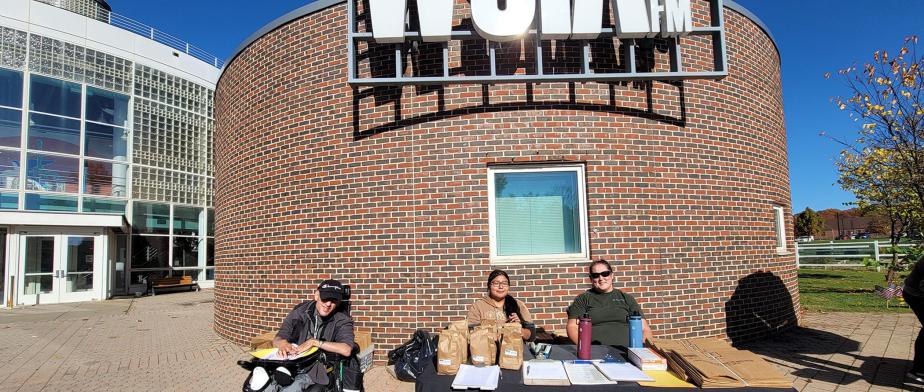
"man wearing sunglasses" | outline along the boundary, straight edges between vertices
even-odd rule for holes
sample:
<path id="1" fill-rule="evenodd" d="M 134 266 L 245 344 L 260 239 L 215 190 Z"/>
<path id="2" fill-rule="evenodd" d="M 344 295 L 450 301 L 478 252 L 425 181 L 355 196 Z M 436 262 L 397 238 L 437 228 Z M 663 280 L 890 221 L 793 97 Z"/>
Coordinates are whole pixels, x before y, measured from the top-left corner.
<path id="1" fill-rule="evenodd" d="M 589 274 L 592 285 L 591 289 L 579 295 L 568 308 L 568 322 L 566 328 L 569 339 L 577 345 L 578 339 L 578 320 L 585 314 L 589 315 L 592 326 L 592 344 L 599 344 L 628 347 L 629 341 L 629 330 L 628 317 L 634 313 L 643 314 L 641 308 L 632 295 L 613 288 L 613 275 L 611 265 L 606 261 L 601 259 L 593 262 L 589 269 Z M 647 321 L 643 319 L 643 335 L 645 340 L 652 339 L 652 333 Z"/>
<path id="2" fill-rule="evenodd" d="M 352 317 L 339 309 L 342 301 L 349 298 L 346 289 L 338 280 L 326 280 L 319 285 L 313 296 L 313 300 L 303 302 L 295 307 L 285 319 L 273 342 L 273 346 L 278 349 L 278 354 L 288 356 L 299 354 L 316 346 L 322 353 L 335 353 L 345 357 L 351 356 L 354 346 L 354 329 Z M 269 369 L 255 368 L 248 380 L 250 391 L 275 392 L 297 392 L 306 390 L 314 384 L 327 385 L 330 381 L 322 361 L 317 361 L 305 370 L 294 374 L 288 368 Z"/>

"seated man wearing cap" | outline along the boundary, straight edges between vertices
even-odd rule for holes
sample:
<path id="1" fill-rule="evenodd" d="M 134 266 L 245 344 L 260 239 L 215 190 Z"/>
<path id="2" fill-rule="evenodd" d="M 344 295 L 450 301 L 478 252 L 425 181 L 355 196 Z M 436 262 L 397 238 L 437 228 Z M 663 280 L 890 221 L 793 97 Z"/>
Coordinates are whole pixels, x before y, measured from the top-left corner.
<path id="1" fill-rule="evenodd" d="M 344 296 L 344 286 L 337 280 L 326 280 L 320 284 L 314 294 L 313 300 L 303 302 L 295 307 L 284 320 L 282 326 L 273 341 L 273 345 L 280 355 L 289 355 L 298 354 L 315 347 L 324 352 L 338 354 L 348 358 L 354 349 L 354 330 L 352 317 L 339 309 Z M 268 385 L 269 377 L 265 369 L 256 368 L 249 381 L 253 390 L 258 390 L 261 385 L 266 385 L 264 391 L 300 392 L 315 384 L 328 385 L 329 381 L 325 366 L 319 360 L 305 371 L 292 376 L 290 380 L 281 381 L 288 375 L 278 372 L 289 372 L 284 368 L 267 370 L 274 372 L 272 384 Z M 282 385 L 290 381 L 291 385 Z"/>

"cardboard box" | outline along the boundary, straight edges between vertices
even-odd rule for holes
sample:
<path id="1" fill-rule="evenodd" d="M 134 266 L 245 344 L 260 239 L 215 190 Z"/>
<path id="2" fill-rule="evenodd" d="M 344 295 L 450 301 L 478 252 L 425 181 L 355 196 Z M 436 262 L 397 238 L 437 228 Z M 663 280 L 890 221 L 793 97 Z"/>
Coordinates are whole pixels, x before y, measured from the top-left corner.
<path id="1" fill-rule="evenodd" d="M 354 334 L 355 338 L 354 337 L 355 342 L 359 347 L 360 352 L 362 352 L 368 348 L 372 346 L 372 335 L 371 331 L 366 331 L 356 330 Z"/>
<path id="2" fill-rule="evenodd" d="M 370 344 L 367 348 L 363 350 L 358 354 L 358 358 L 360 365 L 360 372 L 365 373 L 373 366 L 374 362 L 374 345 Z"/>
<path id="3" fill-rule="evenodd" d="M 268 332 L 256 336 L 251 339 L 250 346 L 251 350 L 255 350 L 273 348 L 272 342 L 276 335 L 276 332 Z"/>

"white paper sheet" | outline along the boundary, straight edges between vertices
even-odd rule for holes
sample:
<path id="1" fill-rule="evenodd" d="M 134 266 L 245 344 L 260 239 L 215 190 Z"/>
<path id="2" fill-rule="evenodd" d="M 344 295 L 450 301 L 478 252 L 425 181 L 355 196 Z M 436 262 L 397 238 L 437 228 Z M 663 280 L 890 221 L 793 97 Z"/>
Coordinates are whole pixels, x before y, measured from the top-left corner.
<path id="1" fill-rule="evenodd" d="M 568 379 L 568 376 L 560 361 L 527 361 L 525 364 L 527 377 L 533 379 L 556 380 L 564 380 Z"/>
<path id="2" fill-rule="evenodd" d="M 479 367 L 462 364 L 451 385 L 452 389 L 465 389 L 474 388 L 484 390 L 493 390 L 497 389 L 500 372 L 499 366 Z"/>
<path id="3" fill-rule="evenodd" d="M 595 362 L 595 366 L 609 379 L 615 381 L 653 381 L 655 380 L 642 372 L 642 371 L 632 364 L 628 363 L 615 363 Z"/>
<path id="4" fill-rule="evenodd" d="M 282 355 L 279 354 L 278 349 L 273 349 L 274 351 L 262 359 L 273 360 L 291 360 L 306 356 L 309 354 L 307 351 L 300 354 Z"/>

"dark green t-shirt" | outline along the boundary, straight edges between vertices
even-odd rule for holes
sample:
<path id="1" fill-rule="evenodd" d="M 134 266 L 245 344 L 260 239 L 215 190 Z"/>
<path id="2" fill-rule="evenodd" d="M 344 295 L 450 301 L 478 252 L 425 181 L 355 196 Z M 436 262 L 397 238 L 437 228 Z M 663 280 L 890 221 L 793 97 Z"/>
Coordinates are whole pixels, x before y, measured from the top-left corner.
<path id="1" fill-rule="evenodd" d="M 632 296 L 617 289 L 607 293 L 600 293 L 591 289 L 579 295 L 568 308 L 568 319 L 579 319 L 586 312 L 590 315 L 592 326 L 592 344 L 628 346 L 629 336 L 628 316 L 636 312 L 643 316 L 641 308 Z"/>

